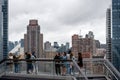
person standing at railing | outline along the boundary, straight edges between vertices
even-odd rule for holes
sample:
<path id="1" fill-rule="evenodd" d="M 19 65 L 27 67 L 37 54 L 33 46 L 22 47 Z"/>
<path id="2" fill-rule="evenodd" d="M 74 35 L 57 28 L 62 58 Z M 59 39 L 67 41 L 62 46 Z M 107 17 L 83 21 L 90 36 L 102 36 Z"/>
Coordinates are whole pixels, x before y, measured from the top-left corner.
<path id="1" fill-rule="evenodd" d="M 67 56 L 66 52 L 64 52 L 62 58 L 63 61 L 64 59 L 62 67 L 62 74 L 63 76 L 66 75 L 67 62 L 64 60 L 67 60 Z"/>
<path id="2" fill-rule="evenodd" d="M 20 72 L 20 66 L 19 61 L 18 61 L 21 56 L 17 54 L 16 54 L 14 55 L 13 56 L 14 68 L 14 72 L 16 73 Z"/>
<path id="3" fill-rule="evenodd" d="M 55 70 L 57 75 L 60 75 L 61 74 L 60 63 L 60 53 L 57 53 L 54 58 L 55 62 Z"/>
<path id="4" fill-rule="evenodd" d="M 82 53 L 79 52 L 78 55 L 78 66 L 81 68 L 83 68 L 83 62 Z"/>
<path id="5" fill-rule="evenodd" d="M 74 74 L 74 69 L 73 62 L 70 62 L 70 74 Z M 74 60 L 75 58 L 72 52 L 70 54 L 70 60 Z"/>
<path id="6" fill-rule="evenodd" d="M 27 62 L 26 60 L 27 64 L 27 73 L 29 74 L 33 72 L 33 67 L 31 59 L 30 61 L 31 57 L 31 53 L 26 52 L 25 54 L 26 56 Z"/>
<path id="7" fill-rule="evenodd" d="M 32 61 L 33 69 L 33 73 L 34 71 L 37 75 L 37 65 L 36 61 Z M 36 59 L 35 51 L 33 51 L 31 55 L 31 59 Z"/>

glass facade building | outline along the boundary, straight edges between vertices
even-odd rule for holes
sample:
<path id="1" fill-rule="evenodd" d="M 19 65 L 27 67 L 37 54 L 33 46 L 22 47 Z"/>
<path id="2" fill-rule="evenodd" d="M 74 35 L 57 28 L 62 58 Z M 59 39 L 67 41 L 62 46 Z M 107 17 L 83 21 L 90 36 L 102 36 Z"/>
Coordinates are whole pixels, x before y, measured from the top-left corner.
<path id="1" fill-rule="evenodd" d="M 7 47 L 8 43 L 8 0 L 0 0 L 0 60 L 4 58 L 7 58 L 8 50 L 8 45 Z"/>
<path id="2" fill-rule="evenodd" d="M 117 68 L 118 71 L 120 71 L 120 0 L 112 0 L 112 61 L 113 65 Z"/>

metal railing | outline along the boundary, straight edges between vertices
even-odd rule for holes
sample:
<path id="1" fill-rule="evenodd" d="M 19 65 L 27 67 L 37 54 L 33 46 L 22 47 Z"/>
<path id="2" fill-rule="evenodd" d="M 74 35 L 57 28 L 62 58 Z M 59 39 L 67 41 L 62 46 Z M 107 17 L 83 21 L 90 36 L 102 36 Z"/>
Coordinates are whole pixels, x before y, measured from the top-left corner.
<path id="1" fill-rule="evenodd" d="M 97 77 L 101 76 L 104 76 L 108 79 L 116 80 L 120 80 L 120 74 L 116 68 L 106 59 L 101 59 L 95 58 L 97 59 L 85 59 L 83 60 L 84 64 L 84 74 L 86 74 L 88 76 L 99 76 Z"/>
<path id="2" fill-rule="evenodd" d="M 75 66 L 78 70 L 83 76 L 85 80 L 88 80 L 87 76 L 83 73 L 75 60 L 74 59 L 72 60 Z"/>
<path id="3" fill-rule="evenodd" d="M 101 76 L 103 76 L 108 79 L 120 80 L 120 74 L 116 69 L 108 60 L 102 59 L 83 59 L 83 65 L 84 63 L 82 70 L 77 64 L 77 60 L 58 60 L 60 61 L 56 63 L 56 60 L 50 59 L 33 59 L 29 60 L 25 59 L 16 60 L 10 59 L 6 59 L 1 61 L 0 62 L 0 75 L 4 74 L 5 76 L 7 72 L 8 73 L 11 73 L 9 74 L 13 73 L 26 74 L 34 74 L 38 75 L 40 74 L 48 76 L 54 75 L 55 76 L 62 76 L 62 75 L 64 70 L 65 71 L 65 75 L 63 75 L 63 76 L 67 76 L 80 77 L 81 80 L 89 80 L 89 77 L 97 76 L 99 78 Z M 60 74 L 56 74 L 56 69 L 55 71 L 56 67 L 55 64 L 58 64 L 60 69 Z M 70 69 L 71 62 L 72 64 L 73 62 L 72 71 Z M 65 68 L 64 66 L 65 64 Z"/>

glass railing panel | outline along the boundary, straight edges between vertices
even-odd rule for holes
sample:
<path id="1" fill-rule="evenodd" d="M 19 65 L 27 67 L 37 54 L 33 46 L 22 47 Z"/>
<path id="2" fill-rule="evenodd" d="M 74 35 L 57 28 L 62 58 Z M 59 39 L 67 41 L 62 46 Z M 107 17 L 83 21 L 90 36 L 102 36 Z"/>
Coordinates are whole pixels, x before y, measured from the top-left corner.
<path id="1" fill-rule="evenodd" d="M 6 63 L 7 64 L 6 67 L 6 72 L 9 73 L 15 73 L 28 74 L 32 74 L 45 75 L 49 75 L 64 76 L 77 76 L 81 77 L 82 80 L 86 80 L 84 77 L 83 73 L 81 73 L 81 72 L 78 67 L 79 66 L 75 66 L 78 64 L 71 61 L 73 60 L 61 60 L 57 61 L 52 59 L 51 60 L 47 59 L 40 59 L 28 60 L 22 59 L 24 60 L 16 60 L 18 61 L 12 60 L 7 60 Z M 11 64 L 8 63 L 12 62 L 11 63 Z M 56 70 L 57 67 L 57 72 Z"/>
<path id="2" fill-rule="evenodd" d="M 104 76 L 108 78 L 108 79 L 115 78 L 115 80 L 119 80 L 119 75 L 117 76 L 115 76 L 119 73 L 114 70 L 116 69 L 113 69 L 113 65 L 111 68 L 111 65 L 105 62 L 107 61 L 103 59 L 84 59 L 83 62 L 83 68 L 79 68 L 79 66 L 77 64 L 77 59 L 74 63 L 72 60 L 68 60 L 64 61 L 62 60 L 56 61 L 52 59 L 39 59 L 29 60 L 21 59 L 23 60 L 18 60 L 17 62 L 13 60 L 8 60 L 5 62 L 0 64 L 0 73 L 4 72 L 3 71 L 7 73 L 15 73 L 28 74 L 47 75 L 64 76 L 71 76 L 78 77 L 82 80 L 82 79 L 85 80 L 87 79 L 84 77 L 93 76 Z M 60 73 L 56 72 L 56 67 L 59 68 L 58 67 L 59 67 Z M 57 67 L 56 65 L 60 65 Z M 72 68 L 71 66 L 72 64 Z"/>
<path id="3" fill-rule="evenodd" d="M 14 62 L 13 60 L 12 64 L 6 65 L 7 69 L 6 67 L 6 72 L 11 73 L 15 73 L 30 74 L 52 74 L 53 76 L 54 72 L 54 62 L 52 61 L 40 61 L 42 60 L 38 61 L 39 60 L 35 61 L 36 60 L 32 61 L 21 60 L 21 61 Z M 5 62 L 8 64 L 9 62 L 10 61 Z"/>
<path id="4" fill-rule="evenodd" d="M 6 65 L 4 61 L 3 60 L 0 64 L 0 76 L 4 74 L 5 72 L 5 67 Z"/>

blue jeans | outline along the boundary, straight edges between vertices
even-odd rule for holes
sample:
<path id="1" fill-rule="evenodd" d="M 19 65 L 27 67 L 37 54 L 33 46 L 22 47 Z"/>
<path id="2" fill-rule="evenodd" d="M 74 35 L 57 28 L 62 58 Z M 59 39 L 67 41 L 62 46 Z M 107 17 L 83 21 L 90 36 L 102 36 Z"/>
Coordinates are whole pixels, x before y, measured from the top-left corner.
<path id="1" fill-rule="evenodd" d="M 19 63 L 14 63 L 14 72 L 17 73 L 19 72 Z"/>

